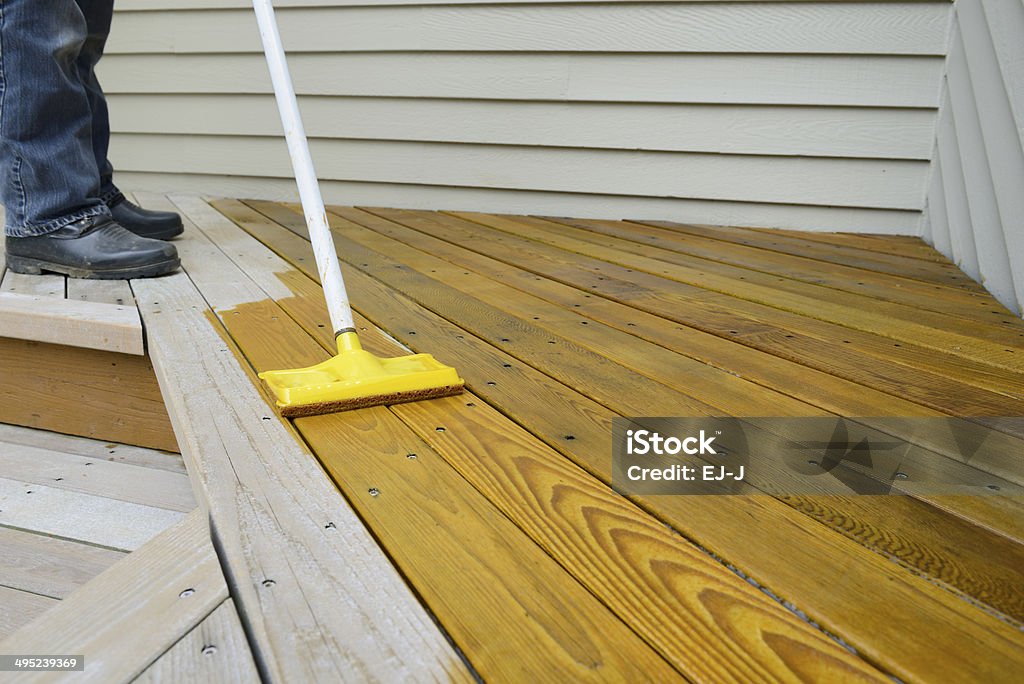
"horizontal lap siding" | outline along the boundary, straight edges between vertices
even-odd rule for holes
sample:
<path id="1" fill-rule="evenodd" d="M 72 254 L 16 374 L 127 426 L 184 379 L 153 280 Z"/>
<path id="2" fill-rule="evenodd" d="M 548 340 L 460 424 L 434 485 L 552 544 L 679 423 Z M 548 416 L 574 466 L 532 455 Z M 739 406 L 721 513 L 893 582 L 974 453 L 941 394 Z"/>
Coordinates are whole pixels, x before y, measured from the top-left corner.
<path id="1" fill-rule="evenodd" d="M 932 173 L 926 200 L 924 236 L 938 249 L 952 258 L 966 272 L 983 283 L 1004 305 L 1020 314 L 1024 303 L 1024 38 L 1024 7 L 1019 0 L 958 0 L 956 5 Z"/>
<path id="2" fill-rule="evenodd" d="M 283 2 L 278 13 L 325 193 L 331 202 L 529 212 L 530 199 L 558 214 L 658 217 L 689 221 L 891 233 L 912 232 L 924 202 L 950 8 L 948 2 L 872 3 L 794 2 L 742 3 L 536 3 L 422 5 Z M 161 191 L 199 184 L 209 193 L 289 195 L 290 171 L 251 9 L 228 0 L 170 4 L 159 0 L 121 1 L 100 75 L 110 96 L 115 134 L 112 155 L 124 181 Z"/>

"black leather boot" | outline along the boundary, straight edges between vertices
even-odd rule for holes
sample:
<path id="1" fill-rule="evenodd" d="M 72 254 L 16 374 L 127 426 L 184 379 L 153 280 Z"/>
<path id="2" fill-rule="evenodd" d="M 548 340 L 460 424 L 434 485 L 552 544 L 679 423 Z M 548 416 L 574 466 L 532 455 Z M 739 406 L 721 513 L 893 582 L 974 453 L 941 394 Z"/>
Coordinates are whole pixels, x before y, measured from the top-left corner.
<path id="1" fill-rule="evenodd" d="M 44 271 L 56 272 L 75 278 L 108 279 L 124 279 L 157 276 L 172 272 L 181 265 L 175 246 L 162 241 L 140 237 L 130 232 L 106 216 L 95 216 L 77 221 L 49 234 L 31 237 L 6 237 L 6 265 L 15 273 L 38 274 Z"/>
<path id="2" fill-rule="evenodd" d="M 128 230 L 142 237 L 166 240 L 179 235 L 183 232 L 182 220 L 179 214 L 168 211 L 149 210 L 141 208 L 121 196 L 108 205 L 112 216 L 115 221 Z"/>

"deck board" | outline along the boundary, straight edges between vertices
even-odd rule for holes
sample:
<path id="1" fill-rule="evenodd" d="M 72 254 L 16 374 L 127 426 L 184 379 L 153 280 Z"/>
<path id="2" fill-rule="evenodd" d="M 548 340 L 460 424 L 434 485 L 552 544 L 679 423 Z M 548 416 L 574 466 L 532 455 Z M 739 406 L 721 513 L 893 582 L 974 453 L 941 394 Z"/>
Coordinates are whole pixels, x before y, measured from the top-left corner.
<path id="1" fill-rule="evenodd" d="M 181 521 L 165 530 L 139 550 L 113 565 L 79 590 L 0 642 L 0 652 L 12 654 L 79 654 L 85 657 L 85 671 L 75 679 L 93 682 L 131 681 L 227 599 L 227 588 L 209 537 L 207 518 L 197 509 Z M 61 681 L 62 672 L 21 672 L 9 679 L 15 682 Z"/>
<path id="2" fill-rule="evenodd" d="M 1019 615 L 1019 577 L 1014 567 L 1019 562 L 1020 546 L 1014 539 L 999 535 L 984 537 L 987 527 L 974 525 L 970 519 L 987 515 L 938 501 L 936 506 L 906 500 L 901 509 L 879 507 L 858 510 L 852 501 L 847 511 L 818 507 L 813 500 L 789 502 L 793 508 L 753 505 L 749 515 L 775 521 L 774 525 L 763 523 L 754 534 L 722 526 L 719 518 L 730 516 L 720 509 L 713 517 L 695 506 L 682 508 L 680 502 L 649 506 L 657 516 L 667 520 L 687 535 L 700 540 L 753 575 L 772 578 L 767 584 L 819 620 L 824 613 L 828 628 L 903 675 L 946 672 L 953 662 L 945 662 L 936 641 L 959 642 L 964 631 L 1000 632 L 1009 650 L 1002 652 L 1009 667 L 1020 636 L 954 597 L 959 589 L 997 603 L 1005 613 Z M 370 251 L 348 238 L 338 241 L 339 253 L 348 263 L 351 285 L 357 307 L 408 347 L 429 349 L 447 359 L 455 358 L 474 391 L 570 459 L 578 458 L 592 474 L 608 473 L 606 463 L 594 462 L 594 449 L 605 450 L 607 410 L 588 401 L 592 388 L 580 377 L 557 367 L 535 346 L 522 353 L 502 342 L 502 328 L 493 322 L 523 302 L 509 302 L 498 294 L 480 314 L 467 317 L 466 298 L 474 292 L 467 277 L 465 290 L 442 294 L 461 271 L 450 269 L 441 274 L 438 261 L 421 256 L 399 269 L 390 264 L 398 246 L 368 238 L 367 225 L 385 233 L 373 216 L 356 210 L 337 208 L 339 214 L 361 221 L 359 236 L 381 249 Z M 244 227 L 312 277 L 310 251 L 298 235 L 303 230 L 301 217 L 270 203 L 250 202 L 265 215 L 295 231 L 292 235 L 241 210 L 237 203 L 214 203 Z M 835 563 L 835 572 L 846 575 L 853 571 L 865 585 L 890 587 L 875 607 L 859 605 L 865 599 L 856 591 L 837 600 L 828 581 L 808 588 L 808 578 L 793 568 L 759 558 L 751 549 L 777 546 L 791 551 L 794 559 L 806 555 L 807 562 L 821 566 L 823 559 Z M 829 374 L 835 382 L 846 383 L 846 408 L 885 407 L 878 415 L 935 414 L 922 404 L 907 400 L 904 393 L 883 393 Z M 449 242 L 484 246 L 488 240 L 473 240 L 463 221 L 426 212 L 388 212 L 373 210 L 376 215 L 401 216 L 401 223 L 435 235 L 452 225 L 465 229 Z M 916 550 L 903 556 L 907 566 L 920 573 L 926 564 L 910 558 L 918 553 L 929 557 L 928 572 L 955 593 L 912 580 L 910 574 L 888 564 L 879 553 L 888 556 L 902 543 Z M 528 281 L 543 282 L 534 261 L 504 252 L 506 245 L 491 241 L 487 251 L 507 262 L 517 260 L 534 272 L 515 281 L 518 288 Z M 912 611 L 902 628 L 880 624 L 870 616 L 885 613 L 894 603 Z M 561 375 L 583 393 L 576 393 L 544 376 L 536 376 L 536 384 L 525 384 L 532 366 Z M 519 317 L 505 328 L 521 337 L 524 329 L 538 326 L 526 310 L 515 310 Z M 952 544 L 957 550 L 936 562 L 931 554 L 944 539 L 945 532 L 961 540 Z M 800 522 L 800 512 L 835 529 L 837 535 L 848 535 L 853 547 L 822 531 L 823 527 Z M 763 350 L 756 350 L 765 367 L 774 359 L 790 366 L 801 366 L 799 357 L 785 361 Z M 915 625 L 929 624 L 930 639 L 907 643 Z M 830 393 L 808 394 L 814 385 L 802 391 L 812 404 L 836 402 Z M 994 394 L 987 399 L 999 409 L 1014 405 L 1006 394 Z M 476 293 L 500 291 L 476 272 Z M 915 533 L 916 526 L 943 530 L 935 538 Z M 528 387 L 529 396 L 510 400 L 517 383 Z M 709 343 L 704 364 L 720 366 Z M 585 288 L 578 288 L 575 303 L 595 297 Z M 563 281 L 550 288 L 567 292 L 574 284 Z M 586 304 L 575 308 L 564 294 L 563 309 L 578 308 L 587 314 Z M 718 338 L 719 346 L 750 349 Z M 802 531 L 775 532 L 775 528 L 791 528 L 795 522 Z M 1020 509 L 1010 507 L 1009 518 L 1017 521 Z M 668 376 L 678 386 L 686 384 L 680 375 Z M 771 390 L 774 382 L 762 380 L 764 393 Z M 626 317 L 628 303 L 614 302 Z M 475 337 L 465 326 L 482 325 Z M 561 260 L 568 265 L 577 260 L 565 253 Z M 620 331 L 635 332 L 620 319 Z M 505 273 L 491 273 L 493 280 L 504 280 Z M 737 519 L 747 519 L 740 506 L 735 513 Z M 575 344 L 581 342 L 574 329 L 570 337 Z M 444 284 L 429 279 L 428 274 L 446 280 Z M 733 351 L 731 358 L 751 358 Z M 395 407 L 396 413 L 416 409 Z M 627 400 L 615 397 L 619 407 Z M 985 539 L 972 548 L 979 535 Z M 827 368 L 812 371 L 825 375 Z M 420 436 L 431 437 L 425 428 Z"/>

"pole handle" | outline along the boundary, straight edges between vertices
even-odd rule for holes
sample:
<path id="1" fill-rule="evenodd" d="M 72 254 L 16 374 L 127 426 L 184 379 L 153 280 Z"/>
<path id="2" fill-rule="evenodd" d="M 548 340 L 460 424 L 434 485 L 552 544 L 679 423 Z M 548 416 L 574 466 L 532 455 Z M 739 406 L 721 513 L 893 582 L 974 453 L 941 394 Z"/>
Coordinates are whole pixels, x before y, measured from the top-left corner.
<path id="1" fill-rule="evenodd" d="M 278 29 L 271 0 L 252 0 L 283 128 L 319 274 L 335 336 L 346 330 L 354 330 L 352 311 L 340 268 L 312 161 L 285 55 Z"/>

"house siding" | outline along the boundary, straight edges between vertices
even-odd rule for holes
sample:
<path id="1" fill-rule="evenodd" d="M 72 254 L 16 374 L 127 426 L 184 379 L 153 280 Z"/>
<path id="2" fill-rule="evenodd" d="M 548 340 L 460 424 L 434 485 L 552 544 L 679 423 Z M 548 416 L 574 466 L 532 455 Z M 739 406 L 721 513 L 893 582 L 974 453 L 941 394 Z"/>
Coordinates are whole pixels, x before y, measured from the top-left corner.
<path id="1" fill-rule="evenodd" d="M 346 2 L 280 1 L 278 16 L 325 197 L 336 203 L 613 217 L 658 218 L 701 223 L 910 234 L 920 230 L 935 134 L 950 16 L 949 2 L 614 2 L 608 3 Z M 100 76 L 110 99 L 114 132 L 111 155 L 124 186 L 286 199 L 296 195 L 251 7 L 242 0 L 121 0 Z"/>
<path id="2" fill-rule="evenodd" d="M 1020 315 L 1024 301 L 1024 5 L 1018 0 L 957 0 L 952 31 L 932 171 L 923 219 L 923 237 L 953 260 L 967 273 L 984 284 L 1001 303 Z"/>

